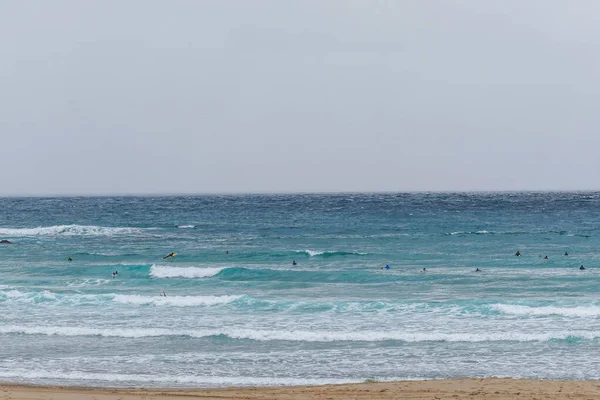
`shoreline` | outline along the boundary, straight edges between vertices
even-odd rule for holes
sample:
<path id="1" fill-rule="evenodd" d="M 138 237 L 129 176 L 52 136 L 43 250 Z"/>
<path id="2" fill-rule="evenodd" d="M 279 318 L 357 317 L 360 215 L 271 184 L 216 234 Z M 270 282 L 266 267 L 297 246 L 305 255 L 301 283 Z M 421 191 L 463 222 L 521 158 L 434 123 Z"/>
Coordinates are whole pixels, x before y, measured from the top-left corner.
<path id="1" fill-rule="evenodd" d="M 467 399 L 506 400 L 516 398 L 546 400 L 572 397 L 591 398 L 600 398 L 600 381 L 570 380 L 551 380 L 496 378 L 459 378 L 451 379 L 340 384 L 312 386 L 240 387 L 208 388 L 113 388 L 57 385 L 53 386 L 4 382 L 0 383 L 0 399 L 23 400 L 60 400 L 131 400 L 144 399 L 148 400 L 179 399 L 207 399 L 232 400 L 243 399 L 248 400 L 285 399 L 290 400 L 321 399 L 339 400 L 344 399 L 444 399 L 449 398 L 459 400 Z"/>

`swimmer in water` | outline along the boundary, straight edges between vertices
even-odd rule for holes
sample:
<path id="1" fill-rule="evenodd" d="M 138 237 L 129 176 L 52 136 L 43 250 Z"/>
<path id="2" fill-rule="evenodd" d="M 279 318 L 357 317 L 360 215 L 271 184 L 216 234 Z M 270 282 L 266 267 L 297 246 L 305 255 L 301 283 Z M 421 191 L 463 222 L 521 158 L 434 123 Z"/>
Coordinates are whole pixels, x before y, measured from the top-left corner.
<path id="1" fill-rule="evenodd" d="M 547 260 L 548 260 L 548 256 L 547 255 L 542 259 Z"/>
<path id="2" fill-rule="evenodd" d="M 293 259 L 292 265 L 295 266 L 297 265 L 297 262 L 294 260 Z"/>
<path id="3" fill-rule="evenodd" d="M 567 251 L 566 253 L 565 251 L 564 256 L 568 256 L 569 255 Z"/>
<path id="4" fill-rule="evenodd" d="M 72 258 L 70 257 L 68 257 L 68 261 L 71 262 L 72 262 Z"/>
<path id="5" fill-rule="evenodd" d="M 579 268 L 579 270 L 585 270 L 585 268 L 582 264 Z"/>
<path id="6" fill-rule="evenodd" d="M 478 268 L 476 268 L 475 272 L 480 272 L 482 271 Z"/>
<path id="7" fill-rule="evenodd" d="M 515 254 L 515 256 L 520 256 L 521 254 L 518 250 Z"/>
<path id="8" fill-rule="evenodd" d="M 422 272 L 426 272 L 426 268 L 424 268 L 423 267 Z"/>

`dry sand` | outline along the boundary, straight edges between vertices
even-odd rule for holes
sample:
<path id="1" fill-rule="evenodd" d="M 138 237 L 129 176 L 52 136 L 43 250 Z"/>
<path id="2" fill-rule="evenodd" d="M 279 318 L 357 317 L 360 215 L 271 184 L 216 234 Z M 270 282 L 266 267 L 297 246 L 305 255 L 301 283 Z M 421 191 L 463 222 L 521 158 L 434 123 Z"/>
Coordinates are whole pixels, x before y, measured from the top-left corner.
<path id="1" fill-rule="evenodd" d="M 430 399 L 475 400 L 479 399 L 494 400 L 523 399 L 537 400 L 554 399 L 600 399 L 600 381 L 557 381 L 514 379 L 462 379 L 423 381 L 404 381 L 385 383 L 369 383 L 338 385 L 283 387 L 272 388 L 266 387 L 210 389 L 116 389 L 69 387 L 48 387 L 4 384 L 0 386 L 0 399 L 86 400 L 183 399 L 242 399 L 246 400 L 263 399 L 301 400 L 306 399 Z"/>

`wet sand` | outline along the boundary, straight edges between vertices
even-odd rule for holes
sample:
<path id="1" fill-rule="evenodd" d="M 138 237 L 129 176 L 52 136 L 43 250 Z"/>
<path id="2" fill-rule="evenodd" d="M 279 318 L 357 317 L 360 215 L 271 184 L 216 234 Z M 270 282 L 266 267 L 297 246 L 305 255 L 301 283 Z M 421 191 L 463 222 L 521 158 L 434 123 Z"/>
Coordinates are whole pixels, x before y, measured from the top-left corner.
<path id="1" fill-rule="evenodd" d="M 23 400 L 110 400 L 197 399 L 242 399 L 246 400 L 261 399 L 278 399 L 289 400 L 322 399 L 332 400 L 345 399 L 451 399 L 458 400 L 467 399 L 474 400 L 478 399 L 495 400 L 522 399 L 538 400 L 555 399 L 600 399 L 600 381 L 561 381 L 514 379 L 497 379 L 493 378 L 479 379 L 463 379 L 420 381 L 402 381 L 396 382 L 314 386 L 226 388 L 212 389 L 119 389 L 49 386 L 40 386 L 5 384 L 0 385 L 0 399 Z"/>

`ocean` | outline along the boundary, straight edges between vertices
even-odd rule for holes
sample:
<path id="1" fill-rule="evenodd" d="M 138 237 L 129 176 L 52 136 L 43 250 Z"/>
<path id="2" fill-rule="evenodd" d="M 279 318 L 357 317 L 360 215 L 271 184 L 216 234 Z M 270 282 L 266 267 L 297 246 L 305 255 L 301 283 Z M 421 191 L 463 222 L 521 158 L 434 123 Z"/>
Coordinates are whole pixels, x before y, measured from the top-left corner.
<path id="1" fill-rule="evenodd" d="M 147 197 L 0 198 L 0 237 L 13 243 L 0 245 L 0 381 L 95 386 L 198 387 L 343 383 L 379 380 L 490 377 L 600 379 L 596 353 L 600 348 L 600 193 L 464 193 L 239 195 Z M 162 259 L 173 251 L 177 257 Z"/>

